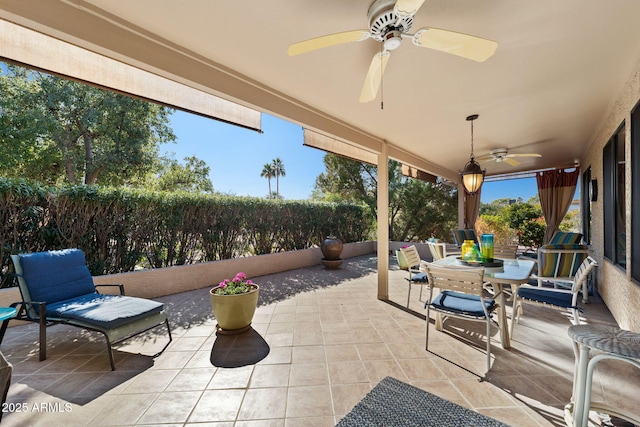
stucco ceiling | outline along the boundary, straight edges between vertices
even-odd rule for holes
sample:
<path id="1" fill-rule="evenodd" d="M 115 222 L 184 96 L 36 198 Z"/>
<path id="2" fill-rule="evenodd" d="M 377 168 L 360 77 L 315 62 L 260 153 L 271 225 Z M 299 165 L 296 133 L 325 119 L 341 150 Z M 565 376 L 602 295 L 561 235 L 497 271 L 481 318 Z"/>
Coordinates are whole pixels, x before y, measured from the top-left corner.
<path id="1" fill-rule="evenodd" d="M 213 93 L 312 128 L 333 132 L 326 123 L 339 123 L 342 129 L 350 129 L 373 140 L 383 141 L 438 166 L 431 171 L 453 177 L 469 158 L 471 129 L 465 118 L 471 114 L 480 114 L 474 126 L 475 155 L 481 156 L 496 148 L 507 147 L 511 153 L 536 152 L 543 157 L 522 159 L 519 167 L 493 162 L 483 163 L 488 175 L 567 165 L 582 157 L 611 108 L 611 104 L 640 59 L 640 0 L 427 0 L 414 19 L 413 30 L 426 26 L 452 30 L 498 41 L 496 54 L 482 63 L 415 46 L 407 39 L 392 53 L 377 100 L 363 104 L 357 100 L 372 56 L 381 49 L 379 43 L 371 40 L 335 46 L 289 58 L 286 52 L 291 43 L 327 34 L 356 29 L 366 29 L 369 0 L 273 0 L 267 1 L 241 0 L 0 0 L 0 17 L 185 82 L 210 89 Z M 178 63 L 166 52 L 175 52 L 206 66 L 196 68 L 188 62 Z M 151 40 L 166 51 L 151 52 L 142 41 Z M 136 35 L 136 40 L 123 39 L 122 32 Z M 224 76 L 231 76 L 238 84 L 232 88 Z M 339 137 L 360 142 L 344 131 Z M 216 79 L 206 80 L 207 66 Z"/>

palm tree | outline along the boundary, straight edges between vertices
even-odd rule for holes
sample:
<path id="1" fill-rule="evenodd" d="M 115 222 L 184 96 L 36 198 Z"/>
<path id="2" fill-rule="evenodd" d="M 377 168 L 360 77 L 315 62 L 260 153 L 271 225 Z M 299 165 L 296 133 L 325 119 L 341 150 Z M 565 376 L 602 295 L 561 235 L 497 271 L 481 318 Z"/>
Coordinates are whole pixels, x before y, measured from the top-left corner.
<path id="1" fill-rule="evenodd" d="M 263 177 L 267 178 L 268 182 L 268 190 L 269 188 L 268 194 L 268 198 L 272 198 L 272 194 L 270 182 L 271 178 L 275 175 L 273 164 L 268 163 L 263 166 L 263 169 L 260 175 L 262 177 Z"/>
<path id="2" fill-rule="evenodd" d="M 277 158 L 272 161 L 272 167 L 274 174 L 276 178 L 276 193 L 278 197 L 280 197 L 279 190 L 279 177 L 282 176 L 286 176 L 286 173 L 283 162 L 280 158 Z"/>

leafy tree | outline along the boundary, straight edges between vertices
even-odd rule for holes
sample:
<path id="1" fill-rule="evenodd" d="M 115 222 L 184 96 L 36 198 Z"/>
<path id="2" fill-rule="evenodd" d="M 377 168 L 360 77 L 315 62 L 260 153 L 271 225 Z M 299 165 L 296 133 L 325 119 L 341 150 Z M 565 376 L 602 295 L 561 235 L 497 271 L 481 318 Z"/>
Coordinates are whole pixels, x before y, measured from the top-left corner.
<path id="1" fill-rule="evenodd" d="M 397 241 L 414 240 L 422 240 L 432 237 L 447 238 L 455 227 L 457 215 L 457 192 L 442 184 L 431 184 L 405 177 L 401 173 L 401 168 L 398 162 L 391 160 L 389 164 L 389 208 L 390 238 Z M 364 204 L 369 207 L 373 217 L 377 218 L 377 167 L 372 165 L 331 154 L 324 156 L 325 171 L 317 177 L 313 197 L 327 201 L 338 201 Z"/>
<path id="2" fill-rule="evenodd" d="M 282 198 L 280 197 L 279 188 L 279 177 L 282 176 L 286 176 L 286 171 L 283 163 L 281 159 L 277 158 L 272 161 L 272 167 L 276 180 L 276 193 L 278 197 L 276 198 Z"/>
<path id="3" fill-rule="evenodd" d="M 542 212 L 540 207 L 529 203 L 514 203 L 505 209 L 503 216 L 510 228 L 516 229 L 520 229 L 523 223 L 542 217 Z"/>
<path id="4" fill-rule="evenodd" d="M 194 193 L 213 193 L 214 188 L 209 176 L 210 169 L 203 160 L 199 159 L 195 156 L 183 158 L 187 164 L 183 165 L 172 159 L 163 159 L 160 173 L 154 186 L 158 191 L 182 191 Z"/>
<path id="5" fill-rule="evenodd" d="M 365 203 L 370 209 L 374 218 L 377 217 L 377 198 L 376 194 L 377 188 L 377 170 L 376 166 L 360 162 L 343 157 L 331 154 L 326 154 L 323 160 L 325 167 L 325 172 L 321 173 L 316 179 L 314 192 L 312 198 L 328 201 L 339 201 L 355 203 Z"/>
<path id="6" fill-rule="evenodd" d="M 500 215 L 501 212 L 513 202 L 513 199 L 507 198 L 503 198 L 499 199 L 496 199 L 489 203 L 490 204 L 481 203 L 479 211 L 479 215 Z M 518 201 L 522 202 L 521 198 L 518 198 Z"/>
<path id="7" fill-rule="evenodd" d="M 271 180 L 274 176 L 275 175 L 272 163 L 267 163 L 263 166 L 263 170 L 261 172 L 260 176 L 263 177 L 267 178 L 268 182 L 268 198 L 272 198 L 271 184 Z"/>
<path id="8" fill-rule="evenodd" d="M 96 184 L 120 185 L 144 176 L 153 169 L 158 153 L 158 144 L 175 141 L 175 136 L 168 125 L 171 109 L 162 106 L 84 84 L 7 64 L 5 73 L 0 76 L 0 143 L 4 152 L 0 159 L 0 172 L 7 176 L 21 176 L 51 183 Z"/>
<path id="9" fill-rule="evenodd" d="M 541 246 L 543 242 L 546 229 L 546 224 L 543 218 L 537 218 L 524 222 L 519 230 L 519 238 L 520 244 L 525 246 L 532 247 L 537 247 Z"/>

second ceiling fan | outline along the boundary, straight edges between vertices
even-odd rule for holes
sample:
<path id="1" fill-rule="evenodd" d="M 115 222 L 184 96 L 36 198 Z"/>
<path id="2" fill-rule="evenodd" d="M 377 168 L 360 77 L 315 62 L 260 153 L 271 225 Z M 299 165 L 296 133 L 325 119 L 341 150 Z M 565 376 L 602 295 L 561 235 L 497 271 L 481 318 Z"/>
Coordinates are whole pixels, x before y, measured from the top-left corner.
<path id="1" fill-rule="evenodd" d="M 346 43 L 362 41 L 371 38 L 382 43 L 381 51 L 373 57 L 361 91 L 360 102 L 369 102 L 376 98 L 381 79 L 390 56 L 390 52 L 400 46 L 403 39 L 410 38 L 415 45 L 449 53 L 480 62 L 484 61 L 493 55 L 498 45 L 495 41 L 447 30 L 428 27 L 419 28 L 414 34 L 408 32 L 413 24 L 413 17 L 426 0 L 375 0 L 368 9 L 368 19 L 369 29 L 354 30 L 323 36 L 292 44 L 287 51 L 291 57 L 300 54 L 323 48 Z"/>
<path id="2" fill-rule="evenodd" d="M 517 166 L 522 163 L 514 159 L 516 157 L 543 157 L 539 154 L 535 153 L 519 153 L 509 154 L 507 148 L 499 148 L 499 149 L 490 150 L 489 154 L 482 156 L 476 158 L 477 161 L 482 162 L 492 161 L 499 162 L 503 162 L 508 164 L 512 166 Z"/>

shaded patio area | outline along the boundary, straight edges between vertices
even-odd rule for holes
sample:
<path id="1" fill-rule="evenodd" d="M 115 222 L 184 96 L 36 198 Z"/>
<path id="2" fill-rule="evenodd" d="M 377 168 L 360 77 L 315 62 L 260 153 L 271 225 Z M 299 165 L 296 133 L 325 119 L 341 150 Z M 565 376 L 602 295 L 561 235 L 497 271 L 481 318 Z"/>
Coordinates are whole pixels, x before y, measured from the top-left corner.
<path id="1" fill-rule="evenodd" d="M 326 270 L 321 265 L 254 278 L 261 286 L 260 305 L 254 318 L 253 330 L 242 336 L 216 336 L 207 288 L 159 298 L 166 306 L 175 339 L 166 351 L 156 359 L 149 356 L 164 348 L 167 339 L 161 328 L 115 346 L 116 371 L 112 372 L 101 335 L 59 325 L 48 328 L 48 360 L 39 363 L 37 349 L 38 330 L 35 324 L 8 328 L 1 350 L 14 367 L 12 381 L 2 425 L 111 426 L 156 425 L 186 426 L 334 426 L 371 388 L 388 375 L 514 426 L 564 426 L 563 408 L 572 394 L 573 354 L 566 331 L 569 324 L 563 313 L 527 306 L 515 333 L 510 351 L 500 348 L 498 330 L 492 329 L 492 368 L 485 376 L 484 325 L 452 320 L 445 323 L 445 332 L 430 331 L 430 352 L 424 351 L 425 327 L 423 303 L 418 300 L 419 288 L 414 285 L 410 310 L 406 310 L 407 273 L 392 266 L 390 279 L 390 303 L 377 300 L 376 259 L 374 255 L 347 259 L 339 270 Z M 598 398 L 637 413 L 640 373 L 618 362 L 605 362 L 597 369 L 594 389 Z M 616 324 L 603 303 L 595 296 L 583 309 L 588 323 Z"/>

